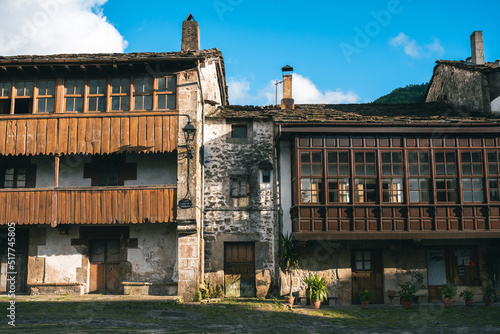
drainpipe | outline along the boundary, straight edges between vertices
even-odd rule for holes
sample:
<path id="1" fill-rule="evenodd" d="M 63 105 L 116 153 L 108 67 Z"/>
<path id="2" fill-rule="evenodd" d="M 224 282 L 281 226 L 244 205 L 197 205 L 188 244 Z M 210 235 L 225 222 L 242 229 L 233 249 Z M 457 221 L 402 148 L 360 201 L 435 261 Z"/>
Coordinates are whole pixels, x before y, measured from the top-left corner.
<path id="1" fill-rule="evenodd" d="M 204 239 L 204 161 L 202 164 L 200 160 L 201 170 L 200 201 L 200 273 L 199 284 L 204 284 L 204 265 L 205 261 L 204 256 L 204 250 L 205 246 Z M 204 97 L 201 79 L 200 64 L 200 60 L 198 60 L 196 70 L 197 68 L 198 82 L 199 88 L 201 96 L 201 105 L 202 109 L 201 122 L 201 136 L 202 134 L 201 146 L 204 151 L 205 137 L 204 129 L 205 119 Z M 204 160 L 204 153 L 202 157 Z"/>

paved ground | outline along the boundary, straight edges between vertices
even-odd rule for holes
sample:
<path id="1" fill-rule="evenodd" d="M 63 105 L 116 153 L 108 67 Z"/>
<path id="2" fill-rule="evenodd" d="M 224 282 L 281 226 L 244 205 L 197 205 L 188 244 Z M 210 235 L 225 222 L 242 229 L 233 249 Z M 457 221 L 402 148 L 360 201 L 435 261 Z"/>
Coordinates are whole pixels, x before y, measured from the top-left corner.
<path id="1" fill-rule="evenodd" d="M 419 305 L 407 310 L 397 306 L 370 305 L 369 310 L 361 310 L 360 306 L 334 307 L 323 307 L 319 310 L 312 310 L 307 307 L 290 307 L 282 301 L 257 299 L 245 300 L 224 300 L 211 303 L 195 303 L 179 304 L 173 299 L 162 297 L 89 295 L 80 297 L 66 296 L 16 296 L 16 327 L 7 325 L 8 303 L 7 297 L 0 297 L 0 332 L 25 333 L 385 333 L 500 333 L 500 305 L 486 307 L 479 303 L 468 309 L 462 304 L 456 304 L 452 309 L 445 309 L 441 304 Z"/>

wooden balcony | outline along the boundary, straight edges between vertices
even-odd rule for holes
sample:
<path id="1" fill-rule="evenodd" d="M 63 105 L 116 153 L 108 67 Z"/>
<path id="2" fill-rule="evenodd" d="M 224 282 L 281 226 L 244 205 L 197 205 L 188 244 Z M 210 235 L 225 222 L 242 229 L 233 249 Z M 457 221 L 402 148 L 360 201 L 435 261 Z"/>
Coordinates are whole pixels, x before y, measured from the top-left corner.
<path id="1" fill-rule="evenodd" d="M 127 113 L 71 113 L 12 115 L 2 115 L 0 122 L 0 155 L 75 154 L 107 154 L 125 152 L 171 152 L 177 148 L 178 115 L 173 113 L 159 112 L 131 112 Z"/>
<path id="2" fill-rule="evenodd" d="M 175 186 L 137 186 L 132 187 L 96 187 L 25 189 L 0 189 L 0 226 L 12 222 L 19 224 L 50 224 L 54 226 L 61 224 L 100 224 L 162 222 L 174 222 L 176 218 L 177 204 L 177 192 Z"/>
<path id="3" fill-rule="evenodd" d="M 352 239 L 363 240 L 386 239 L 439 239 L 443 238 L 452 239 L 483 238 L 500 237 L 500 206 L 482 204 L 474 205 L 375 205 L 311 206 L 302 205 L 294 207 L 292 211 L 293 229 L 298 240 L 329 239 L 347 240 Z"/>

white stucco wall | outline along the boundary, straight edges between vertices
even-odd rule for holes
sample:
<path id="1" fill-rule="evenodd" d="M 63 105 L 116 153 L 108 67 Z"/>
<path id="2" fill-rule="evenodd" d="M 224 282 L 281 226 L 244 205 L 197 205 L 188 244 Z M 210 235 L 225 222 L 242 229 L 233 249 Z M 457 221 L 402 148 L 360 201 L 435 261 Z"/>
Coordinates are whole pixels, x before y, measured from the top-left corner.
<path id="1" fill-rule="evenodd" d="M 127 261 L 131 263 L 132 267 L 132 272 L 130 281 L 135 282 L 175 282 L 178 280 L 177 273 L 177 238 L 175 224 L 140 224 L 130 226 L 130 238 L 138 238 L 138 248 L 127 249 Z"/>
<path id="2" fill-rule="evenodd" d="M 45 258 L 45 262 L 44 283 L 58 283 L 77 282 L 76 277 L 76 269 L 82 267 L 82 255 L 78 253 L 75 247 L 71 246 L 71 238 L 79 238 L 79 226 L 70 226 L 68 235 L 60 235 L 58 229 L 50 228 L 46 229 L 46 240 L 45 245 L 38 246 L 37 255 L 40 258 Z"/>
<path id="3" fill-rule="evenodd" d="M 292 232 L 292 222 L 291 217 L 290 210 L 292 206 L 292 186 L 291 179 L 292 181 L 291 168 L 291 147 L 290 142 L 281 141 L 280 144 L 280 161 L 279 182 L 281 194 L 281 208 L 283 211 L 283 233 L 287 234 Z"/>
<path id="4" fill-rule="evenodd" d="M 202 89 L 203 89 L 204 100 L 210 100 L 221 104 L 221 97 L 220 90 L 217 88 L 219 87 L 216 64 L 218 60 L 208 60 L 205 64 L 205 66 L 200 68 L 201 81 L 203 85 Z"/>
<path id="5" fill-rule="evenodd" d="M 493 113 L 500 113 L 500 97 L 497 97 L 495 100 L 491 101 L 491 109 Z"/>
<path id="6" fill-rule="evenodd" d="M 173 153 L 166 153 L 164 154 L 127 154 L 126 161 L 128 163 L 137 163 L 137 180 L 125 180 L 124 185 L 129 186 L 158 185 L 177 184 L 177 156 Z"/>

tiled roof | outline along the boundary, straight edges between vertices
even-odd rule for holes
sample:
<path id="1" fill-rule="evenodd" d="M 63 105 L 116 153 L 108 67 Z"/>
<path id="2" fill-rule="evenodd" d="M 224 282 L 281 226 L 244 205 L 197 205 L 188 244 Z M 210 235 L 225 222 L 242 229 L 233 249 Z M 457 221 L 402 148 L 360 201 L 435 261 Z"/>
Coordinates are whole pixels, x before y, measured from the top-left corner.
<path id="1" fill-rule="evenodd" d="M 137 61 L 149 59 L 167 60 L 172 59 L 193 59 L 215 57 L 222 57 L 222 53 L 217 48 L 204 50 L 185 52 L 162 52 L 158 53 L 154 52 L 118 53 L 114 53 L 108 54 L 104 53 L 86 54 L 66 54 L 44 55 L 21 55 L 2 57 L 0 55 L 0 64 L 13 63 L 21 63 L 68 62 L 82 62 L 105 61 L 109 62 L 116 61 Z"/>
<path id="2" fill-rule="evenodd" d="M 500 123 L 500 116 L 487 115 L 461 110 L 445 104 L 439 103 L 399 104 L 369 104 L 350 104 L 328 105 L 321 104 L 309 105 L 296 105 L 294 110 L 283 110 L 277 109 L 273 106 L 258 107 L 254 106 L 222 106 L 207 117 L 214 118 L 242 118 L 265 119 L 273 120 L 280 123 L 340 123 L 344 124 L 351 123 L 379 123 L 418 124 L 440 125 L 462 123 Z"/>
<path id="3" fill-rule="evenodd" d="M 438 65 L 442 64 L 447 65 L 453 66 L 459 68 L 471 71 L 477 71 L 488 72 L 493 71 L 500 70 L 500 67 L 499 67 L 497 62 L 488 62 L 484 64 L 480 65 L 469 63 L 465 61 L 461 61 L 441 60 L 437 60 L 436 63 Z"/>

